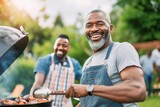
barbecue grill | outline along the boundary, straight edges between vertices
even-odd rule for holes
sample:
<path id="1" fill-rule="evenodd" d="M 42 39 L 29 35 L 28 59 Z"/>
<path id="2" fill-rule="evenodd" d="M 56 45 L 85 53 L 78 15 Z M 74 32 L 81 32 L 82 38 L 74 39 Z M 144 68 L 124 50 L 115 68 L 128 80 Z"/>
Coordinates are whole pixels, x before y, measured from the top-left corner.
<path id="1" fill-rule="evenodd" d="M 22 53 L 26 47 L 28 43 L 29 39 L 28 37 L 28 33 L 26 32 L 25 31 L 21 25 L 20 30 L 17 29 L 12 27 L 6 26 L 0 26 L 0 77 L 7 69 Z M 11 107 L 9 106 L 14 107 L 51 107 L 52 105 L 52 101 L 47 101 L 49 102 L 37 103 L 32 104 L 18 105 L 1 105 L 0 103 L 0 107 Z M 10 99 L 9 97 L 8 99 Z M 12 99 L 14 99 L 13 97 Z"/>

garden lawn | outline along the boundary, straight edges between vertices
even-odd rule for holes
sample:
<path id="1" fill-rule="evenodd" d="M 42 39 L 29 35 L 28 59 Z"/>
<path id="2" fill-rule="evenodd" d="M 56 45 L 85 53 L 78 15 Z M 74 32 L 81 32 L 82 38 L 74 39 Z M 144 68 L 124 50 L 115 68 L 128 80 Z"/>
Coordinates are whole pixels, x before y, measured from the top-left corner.
<path id="1" fill-rule="evenodd" d="M 144 102 L 139 102 L 139 107 L 160 107 L 160 96 L 152 96 L 147 98 L 146 99 Z"/>
<path id="2" fill-rule="evenodd" d="M 160 96 L 154 96 L 150 97 L 147 97 L 145 101 L 143 102 L 139 102 L 138 105 L 139 103 L 139 107 L 160 107 Z M 72 99 L 72 100 L 74 107 L 76 106 L 79 101 L 78 101 L 74 99 Z"/>

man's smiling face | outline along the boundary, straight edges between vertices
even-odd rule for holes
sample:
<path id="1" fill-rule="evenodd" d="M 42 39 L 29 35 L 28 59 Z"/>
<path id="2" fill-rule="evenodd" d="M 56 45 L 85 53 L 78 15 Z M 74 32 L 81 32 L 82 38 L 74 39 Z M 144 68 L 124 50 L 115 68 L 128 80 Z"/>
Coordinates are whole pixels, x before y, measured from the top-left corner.
<path id="1" fill-rule="evenodd" d="M 93 12 L 95 13 L 90 13 L 87 18 L 87 20 L 85 26 L 85 30 L 86 36 L 92 49 L 95 51 L 99 49 L 105 45 L 106 41 L 107 40 L 108 40 L 110 35 L 109 32 L 109 24 L 106 20 L 104 15 L 102 13 L 98 12 Z"/>
<path id="2" fill-rule="evenodd" d="M 70 44 L 68 39 L 62 38 L 58 38 L 55 43 L 54 46 L 54 50 L 55 54 L 59 59 L 63 59 L 67 54 L 67 52 L 68 52 L 70 48 Z"/>

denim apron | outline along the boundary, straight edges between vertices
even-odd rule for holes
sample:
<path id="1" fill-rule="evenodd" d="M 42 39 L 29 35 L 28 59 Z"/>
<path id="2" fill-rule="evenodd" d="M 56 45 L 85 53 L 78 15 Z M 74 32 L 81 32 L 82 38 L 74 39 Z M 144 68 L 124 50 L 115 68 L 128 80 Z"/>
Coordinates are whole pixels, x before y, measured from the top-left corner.
<path id="1" fill-rule="evenodd" d="M 112 49 L 113 45 L 113 44 L 112 42 L 109 46 L 104 62 L 104 64 L 102 65 L 93 66 L 87 67 L 87 65 L 91 62 L 92 58 L 90 58 L 90 60 L 87 64 L 84 70 L 81 80 L 81 84 L 100 85 L 112 86 L 113 85 L 108 74 L 107 69 L 108 71 L 107 59 L 108 59 Z M 115 102 L 111 100 L 97 96 L 91 95 L 93 96 L 88 96 L 80 98 L 80 101 L 81 107 L 123 107 L 123 105 L 121 103 Z"/>
<path id="2" fill-rule="evenodd" d="M 73 83 L 74 85 L 74 70 L 72 62 L 70 58 L 68 57 L 67 56 L 69 63 L 70 67 L 66 67 L 65 65 L 61 65 L 60 63 L 58 64 L 54 64 L 54 53 L 52 56 L 52 63 L 51 63 L 49 72 L 43 86 L 46 87 L 47 87 L 51 90 L 67 90 Z M 53 103 L 52 107 L 73 107 L 70 97 L 68 100 L 64 95 L 51 95 L 50 98 L 54 100 Z"/>

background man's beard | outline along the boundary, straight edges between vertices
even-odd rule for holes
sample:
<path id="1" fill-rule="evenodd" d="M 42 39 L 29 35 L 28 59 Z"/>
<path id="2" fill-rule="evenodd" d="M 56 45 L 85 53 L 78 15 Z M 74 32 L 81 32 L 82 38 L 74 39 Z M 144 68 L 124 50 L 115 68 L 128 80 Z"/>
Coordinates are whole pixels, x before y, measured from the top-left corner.
<path id="1" fill-rule="evenodd" d="M 57 59 L 62 60 L 63 59 L 65 55 L 60 55 L 62 56 L 55 54 L 57 58 Z"/>
<path id="2" fill-rule="evenodd" d="M 97 50 L 104 46 L 104 45 L 108 39 L 109 37 L 109 33 L 108 32 L 104 35 L 103 35 L 102 39 L 100 41 L 96 42 L 91 41 L 91 40 L 92 39 L 88 38 L 89 44 L 92 49 L 93 50 Z"/>

